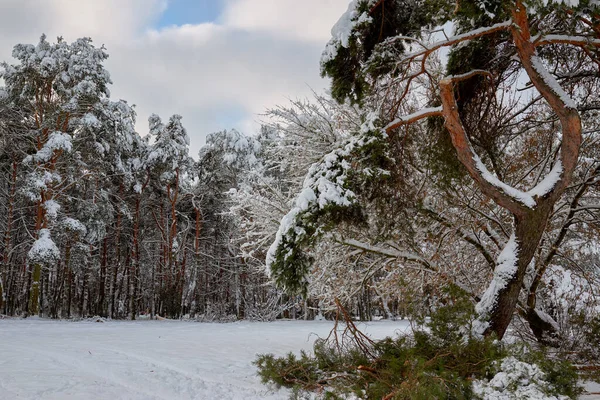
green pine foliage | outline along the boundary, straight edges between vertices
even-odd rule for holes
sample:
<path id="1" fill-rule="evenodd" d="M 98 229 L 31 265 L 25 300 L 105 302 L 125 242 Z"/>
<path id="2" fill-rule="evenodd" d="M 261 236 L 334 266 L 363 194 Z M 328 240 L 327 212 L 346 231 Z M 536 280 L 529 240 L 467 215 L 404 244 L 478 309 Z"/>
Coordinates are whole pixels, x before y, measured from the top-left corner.
<path id="1" fill-rule="evenodd" d="M 314 245 L 321 236 L 333 227 L 345 222 L 349 223 L 360 224 L 364 222 L 364 216 L 358 204 L 343 206 L 332 203 L 320 207 L 314 203 L 309 209 L 296 216 L 294 226 L 283 235 L 274 257 L 271 267 L 271 276 L 277 285 L 285 288 L 286 292 L 306 296 L 307 290 L 307 276 L 314 259 L 310 253 L 304 250 Z"/>
<path id="2" fill-rule="evenodd" d="M 362 0 L 357 3 L 356 12 L 359 16 L 365 14 L 369 16 L 371 20 L 355 25 L 347 47 L 338 45 L 335 57 L 322 63 L 321 68 L 321 74 L 332 79 L 331 91 L 333 98 L 342 103 L 347 99 L 352 103 L 360 104 L 367 94 L 373 80 L 383 75 L 393 71 L 398 55 L 405 52 L 405 43 L 401 40 L 393 40 L 398 36 L 418 36 L 422 29 L 443 24 L 451 14 L 453 6 L 450 2 L 437 0 L 405 1 L 384 1 Z"/>
<path id="3" fill-rule="evenodd" d="M 339 339 L 316 340 L 313 356 L 302 351 L 299 358 L 292 353 L 279 358 L 271 354 L 259 355 L 255 363 L 262 382 L 292 389 L 292 397 L 300 397 L 313 392 L 326 399 L 340 399 L 352 395 L 362 399 L 428 400 L 433 399 L 477 399 L 472 384 L 474 379 L 484 380 L 492 378 L 498 371 L 501 360 L 511 355 L 521 361 L 537 365 L 544 373 L 549 395 L 564 395 L 574 399 L 580 392 L 577 372 L 569 362 L 555 359 L 543 351 L 535 351 L 523 344 L 506 345 L 492 337 L 482 339 L 470 336 L 468 328 L 474 317 L 473 305 L 469 299 L 456 288 L 446 292 L 445 305 L 437 309 L 429 319 L 411 334 L 368 343 L 359 335 L 351 336 L 351 345 L 339 346 Z"/>
<path id="4" fill-rule="evenodd" d="M 436 178 L 432 181 L 441 189 L 446 189 L 451 188 L 468 176 L 466 169 L 458 158 L 450 136 L 448 132 L 443 125 L 444 121 L 440 118 L 431 118 L 426 122 L 428 132 L 431 132 L 422 143 L 422 150 L 424 162 L 431 174 Z"/>

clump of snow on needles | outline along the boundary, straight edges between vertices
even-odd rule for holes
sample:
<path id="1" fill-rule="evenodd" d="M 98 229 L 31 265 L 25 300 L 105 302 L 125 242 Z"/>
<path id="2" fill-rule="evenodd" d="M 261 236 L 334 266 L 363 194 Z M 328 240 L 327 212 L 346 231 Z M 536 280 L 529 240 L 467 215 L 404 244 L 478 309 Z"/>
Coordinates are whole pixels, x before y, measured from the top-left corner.
<path id="1" fill-rule="evenodd" d="M 82 236 L 85 236 L 87 232 L 87 228 L 86 227 L 83 223 L 78 220 L 68 217 L 64 218 L 61 224 L 63 228 L 67 230 L 72 233 L 77 233 Z"/>
<path id="2" fill-rule="evenodd" d="M 473 390 L 475 394 L 487 400 L 568 400 L 568 396 L 549 396 L 545 394 L 551 388 L 551 384 L 546 381 L 544 372 L 536 365 L 522 362 L 513 357 L 508 357 L 501 361 L 500 370 L 490 381 L 475 380 L 473 383 Z"/>
<path id="3" fill-rule="evenodd" d="M 293 208 L 281 221 L 276 237 L 269 249 L 266 256 L 266 274 L 271 275 L 271 269 L 276 260 L 276 254 L 286 239 L 291 239 L 290 234 L 294 233 L 299 236 L 304 234 L 304 228 L 298 225 L 299 218 L 303 213 L 323 209 L 332 205 L 343 207 L 351 206 L 356 201 L 356 194 L 346 186 L 348 174 L 353 168 L 346 159 L 353 151 L 377 139 L 367 132 L 375 129 L 376 113 L 370 113 L 361 127 L 362 135 L 352 138 L 342 147 L 334 150 L 323 157 L 321 161 L 316 163 L 311 166 L 303 183 L 303 188 L 296 200 Z"/>
<path id="4" fill-rule="evenodd" d="M 57 202 L 51 199 L 44 201 L 43 206 L 46 211 L 46 213 L 47 217 L 51 220 L 55 220 L 61 207 Z"/>
<path id="5" fill-rule="evenodd" d="M 27 156 L 23 161 L 27 163 L 35 161 L 40 162 L 46 162 L 50 161 L 57 151 L 61 151 L 70 152 L 72 149 L 72 138 L 70 134 L 58 131 L 50 133 L 47 140 L 41 149 L 39 149 L 37 153 L 33 155 Z"/>
<path id="6" fill-rule="evenodd" d="M 323 64 L 332 60 L 336 57 L 339 47 L 348 48 L 350 39 L 354 27 L 363 23 L 368 23 L 373 19 L 365 12 L 359 14 L 358 7 L 361 2 L 358 0 L 353 0 L 350 3 L 346 12 L 344 13 L 333 27 L 331 31 L 332 37 L 328 43 L 322 55 L 321 62 Z"/>
<path id="7" fill-rule="evenodd" d="M 36 263 L 51 262 L 59 258 L 60 254 L 59 250 L 56 245 L 51 238 L 49 229 L 40 229 L 38 239 L 34 243 L 28 254 L 28 257 L 31 262 Z"/>
<path id="8" fill-rule="evenodd" d="M 277 250 L 283 242 L 284 237 L 292 231 L 298 235 L 305 234 L 304 229 L 297 225 L 298 216 L 312 208 L 322 209 L 332 204 L 340 206 L 350 206 L 355 198 L 355 194 L 345 187 L 346 173 L 350 168 L 350 164 L 343 158 L 356 143 L 351 143 L 345 148 L 335 150 L 324 157 L 322 161 L 311 166 L 303 184 L 303 188 L 295 202 L 295 206 L 282 218 L 275 240 L 268 250 L 266 260 L 268 275 L 271 271 L 271 266 L 275 263 Z"/>
<path id="9" fill-rule="evenodd" d="M 548 5 L 550 3 L 563 4 L 569 7 L 577 7 L 579 4 L 579 0 L 543 0 L 544 5 Z"/>

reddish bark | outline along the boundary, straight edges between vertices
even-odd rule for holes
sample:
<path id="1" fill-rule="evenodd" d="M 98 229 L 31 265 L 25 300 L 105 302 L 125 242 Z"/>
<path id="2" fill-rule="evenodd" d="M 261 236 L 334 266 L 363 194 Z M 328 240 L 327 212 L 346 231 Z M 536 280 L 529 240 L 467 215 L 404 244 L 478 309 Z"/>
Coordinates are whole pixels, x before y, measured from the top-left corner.
<path id="1" fill-rule="evenodd" d="M 555 204 L 569 184 L 577 163 L 581 141 L 581 124 L 578 110 L 566 103 L 557 90 L 556 83 L 545 80 L 539 65 L 534 65 L 535 47 L 531 40 L 526 9 L 521 2 L 517 2 L 512 14 L 513 25 L 511 31 L 518 55 L 524 69 L 535 87 L 548 103 L 559 118 L 562 128 L 561 159 L 563 170 L 562 176 L 549 193 L 540 198 L 536 197 L 534 207 L 526 206 L 485 179 L 474 160 L 475 154 L 462 124 L 454 94 L 454 82 L 458 77 L 450 77 L 440 81 L 440 91 L 446 127 L 450 134 L 459 159 L 483 192 L 499 205 L 512 213 L 515 219 L 515 234 L 518 246 L 517 271 L 497 293 L 496 301 L 489 314 L 484 316 L 489 324 L 484 334 L 488 335 L 493 333 L 502 338 L 514 314 L 526 270 L 536 251 Z"/>

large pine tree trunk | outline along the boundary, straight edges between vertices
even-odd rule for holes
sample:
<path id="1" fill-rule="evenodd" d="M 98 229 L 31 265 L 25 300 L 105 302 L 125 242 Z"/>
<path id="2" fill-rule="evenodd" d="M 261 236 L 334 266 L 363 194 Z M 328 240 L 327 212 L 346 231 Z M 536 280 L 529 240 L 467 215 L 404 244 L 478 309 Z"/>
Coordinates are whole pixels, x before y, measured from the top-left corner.
<path id="1" fill-rule="evenodd" d="M 487 320 L 488 325 L 483 332 L 487 334 L 494 332 L 498 337 L 502 338 L 513 317 L 526 272 L 537 250 L 552 209 L 552 204 L 545 203 L 523 216 L 515 217 L 515 226 L 514 241 L 516 245 L 513 249 L 505 249 L 499 258 L 494 275 L 494 280 L 482 298 L 482 300 L 478 305 L 481 316 Z M 506 257 L 515 257 L 514 269 L 506 261 Z M 507 246 L 514 244 L 510 242 Z"/>

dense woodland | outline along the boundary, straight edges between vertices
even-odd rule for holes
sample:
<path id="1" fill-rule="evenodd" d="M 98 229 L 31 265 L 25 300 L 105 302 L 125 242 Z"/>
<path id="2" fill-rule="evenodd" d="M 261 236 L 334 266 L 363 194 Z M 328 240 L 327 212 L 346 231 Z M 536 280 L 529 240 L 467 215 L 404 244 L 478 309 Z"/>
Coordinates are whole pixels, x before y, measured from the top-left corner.
<path id="1" fill-rule="evenodd" d="M 157 115 L 150 116 L 148 131 L 140 134 L 134 130 L 136 114 L 133 107 L 122 100 L 114 101 L 109 98 L 110 78 L 102 63 L 109 56 L 104 48 L 96 48 L 87 37 L 69 44 L 61 39 L 52 44 L 43 37 L 37 45 L 17 45 L 14 50 L 15 64 L 3 64 L 4 87 L 1 100 L 2 262 L 0 273 L 0 312 L 10 315 L 36 315 L 63 318 L 97 315 L 115 318 L 132 318 L 144 314 L 177 318 L 185 315 L 211 318 L 244 317 L 247 309 L 260 310 L 273 295 L 265 277 L 242 260 L 235 239 L 238 224 L 228 211 L 229 203 L 226 192 L 236 187 L 251 164 L 244 164 L 260 150 L 256 142 L 234 131 L 224 131 L 210 136 L 197 162 L 188 155 L 189 137 L 178 114 L 163 122 Z"/>
<path id="2" fill-rule="evenodd" d="M 188 152 L 189 138 L 179 114 L 164 122 L 155 114 L 148 119 L 148 132 L 135 132 L 136 109 L 123 100 L 110 100 L 110 74 L 102 67 L 108 51 L 94 46 L 91 39 L 83 38 L 69 44 L 60 38 L 53 44 L 43 36 L 36 45 L 16 45 L 13 52 L 15 64 L 2 64 L 1 129 L 2 262 L 0 272 L 0 313 L 8 315 L 37 315 L 54 318 L 76 318 L 96 315 L 111 318 L 161 317 L 209 320 L 296 318 L 311 318 L 318 313 L 318 299 L 289 296 L 274 287 L 264 272 L 264 253 L 303 178 L 304 171 L 333 145 L 339 136 L 335 131 L 332 101 L 317 97 L 313 103 L 299 102 L 270 112 L 259 136 L 250 137 L 233 130 L 212 133 L 195 161 Z M 365 319 L 371 314 L 370 299 L 356 298 Z"/>
<path id="3" fill-rule="evenodd" d="M 447 302 L 441 288 L 460 288 L 476 305 L 475 332 L 502 337 L 511 322 L 524 335 L 550 345 L 563 336 L 578 338 L 600 312 L 599 209 L 600 18 L 594 1 L 564 2 L 392 1 L 355 0 L 333 29 L 321 61 L 322 74 L 331 79 L 331 93 L 266 110 L 260 132 L 245 134 L 230 129 L 211 134 L 196 158 L 189 154 L 189 135 L 179 114 L 164 120 L 152 114 L 146 132 L 135 132 L 136 109 L 125 101 L 110 99 L 111 77 L 102 65 L 109 53 L 86 37 L 69 43 L 59 37 L 54 43 L 43 36 L 36 45 L 15 45 L 12 60 L 2 64 L 0 102 L 0 314 L 70 318 L 98 315 L 111 318 L 166 317 L 208 320 L 302 318 L 329 315 L 342 303 L 357 319 L 425 316 Z"/>

